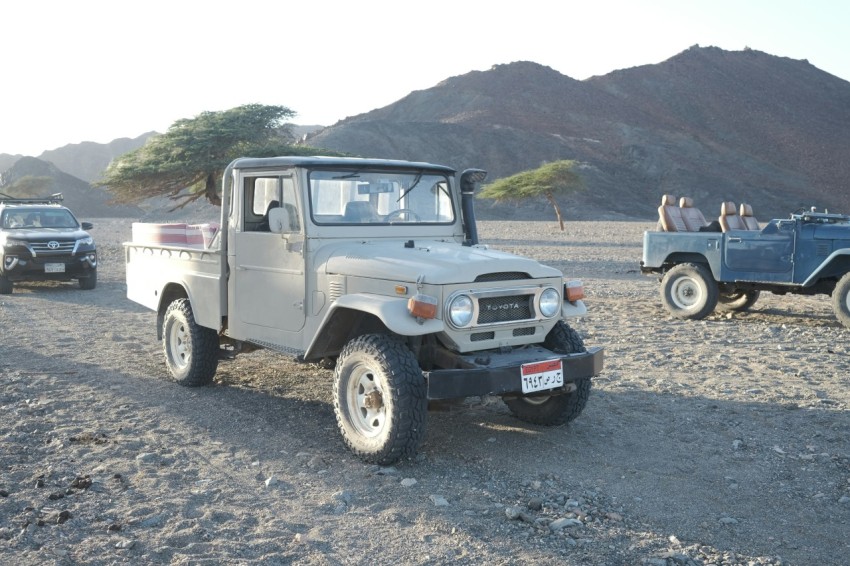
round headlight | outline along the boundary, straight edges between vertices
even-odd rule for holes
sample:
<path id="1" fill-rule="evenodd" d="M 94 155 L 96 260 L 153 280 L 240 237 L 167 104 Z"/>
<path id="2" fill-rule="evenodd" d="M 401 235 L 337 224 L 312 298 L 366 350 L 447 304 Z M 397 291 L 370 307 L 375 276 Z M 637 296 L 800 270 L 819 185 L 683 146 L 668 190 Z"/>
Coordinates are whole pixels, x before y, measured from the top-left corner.
<path id="1" fill-rule="evenodd" d="M 547 288 L 540 294 L 539 306 L 541 314 L 547 318 L 551 318 L 561 311 L 561 297 L 557 290 L 553 288 Z"/>
<path id="2" fill-rule="evenodd" d="M 471 322 L 473 314 L 473 301 L 468 295 L 459 295 L 451 301 L 449 308 L 449 317 L 452 324 L 457 327 L 463 327 L 467 325 Z"/>

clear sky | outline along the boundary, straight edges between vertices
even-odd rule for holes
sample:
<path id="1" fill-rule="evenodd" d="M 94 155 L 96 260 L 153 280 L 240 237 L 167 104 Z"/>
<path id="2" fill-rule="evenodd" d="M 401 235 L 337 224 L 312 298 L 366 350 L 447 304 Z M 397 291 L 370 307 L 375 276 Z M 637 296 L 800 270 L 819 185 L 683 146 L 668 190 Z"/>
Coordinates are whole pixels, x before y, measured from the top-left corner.
<path id="1" fill-rule="evenodd" d="M 101 143 L 154 130 L 164 132 L 175 120 L 249 103 L 283 105 L 297 112 L 294 123 L 330 125 L 343 118 L 389 105 L 412 91 L 430 88 L 446 78 L 521 60 L 538 62 L 578 80 L 615 70 L 662 62 L 695 44 L 739 51 L 747 47 L 778 56 L 802 59 L 829 73 L 850 81 L 850 3 L 842 0 L 441 0 L 406 2 L 387 0 L 313 0 L 306 2 L 263 0 L 133 0 L 5 0 L 0 6 L 0 153 L 34 155 L 72 143 L 87 141 Z"/>

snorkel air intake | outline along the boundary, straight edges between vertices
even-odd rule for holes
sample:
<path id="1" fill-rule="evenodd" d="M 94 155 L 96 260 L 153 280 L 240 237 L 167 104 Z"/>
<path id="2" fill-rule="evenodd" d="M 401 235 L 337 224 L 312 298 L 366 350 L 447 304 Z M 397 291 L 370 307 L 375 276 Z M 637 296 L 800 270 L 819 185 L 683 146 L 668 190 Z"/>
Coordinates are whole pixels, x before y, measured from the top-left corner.
<path id="1" fill-rule="evenodd" d="M 464 231 L 466 239 L 464 245 L 474 245 L 478 244 L 478 238 L 477 229 L 474 211 L 474 192 L 478 184 L 484 181 L 487 175 L 486 171 L 478 169 L 466 169 L 461 175 L 460 179 L 461 201 Z"/>

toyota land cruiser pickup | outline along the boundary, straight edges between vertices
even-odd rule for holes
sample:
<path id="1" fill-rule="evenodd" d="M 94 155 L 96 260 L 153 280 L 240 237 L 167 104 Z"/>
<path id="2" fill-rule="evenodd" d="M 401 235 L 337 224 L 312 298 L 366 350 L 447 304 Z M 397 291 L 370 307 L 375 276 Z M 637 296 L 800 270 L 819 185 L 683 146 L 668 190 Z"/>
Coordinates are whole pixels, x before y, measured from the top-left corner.
<path id="1" fill-rule="evenodd" d="M 157 330 L 170 373 L 180 385 L 208 385 L 220 359 L 263 348 L 295 356 L 300 361 L 334 364 L 333 395 L 337 425 L 348 448 L 364 461 L 385 464 L 414 455 L 424 438 L 428 401 L 499 394 L 518 418 L 541 425 L 560 425 L 575 419 L 587 404 L 592 378 L 603 369 L 603 349 L 585 347 L 581 337 L 563 319 L 585 314 L 582 283 L 536 261 L 491 249 L 479 243 L 472 202 L 475 187 L 487 173 L 471 169 L 458 176 L 451 167 L 408 161 L 326 157 L 239 158 L 228 166 L 223 176 L 220 230 L 182 225 L 133 225 L 133 241 L 125 244 L 128 298 L 157 311 Z"/>

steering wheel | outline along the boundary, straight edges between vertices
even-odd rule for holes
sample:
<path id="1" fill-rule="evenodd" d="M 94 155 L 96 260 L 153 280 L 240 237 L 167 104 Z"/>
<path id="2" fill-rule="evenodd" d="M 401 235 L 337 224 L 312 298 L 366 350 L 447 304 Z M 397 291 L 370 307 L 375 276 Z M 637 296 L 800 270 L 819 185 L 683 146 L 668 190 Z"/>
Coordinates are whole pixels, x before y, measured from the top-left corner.
<path id="1" fill-rule="evenodd" d="M 385 216 L 385 221 L 390 222 L 396 216 L 400 217 L 406 214 L 409 221 L 421 222 L 423 220 L 421 218 L 414 210 L 406 208 L 402 208 L 391 212 Z"/>

